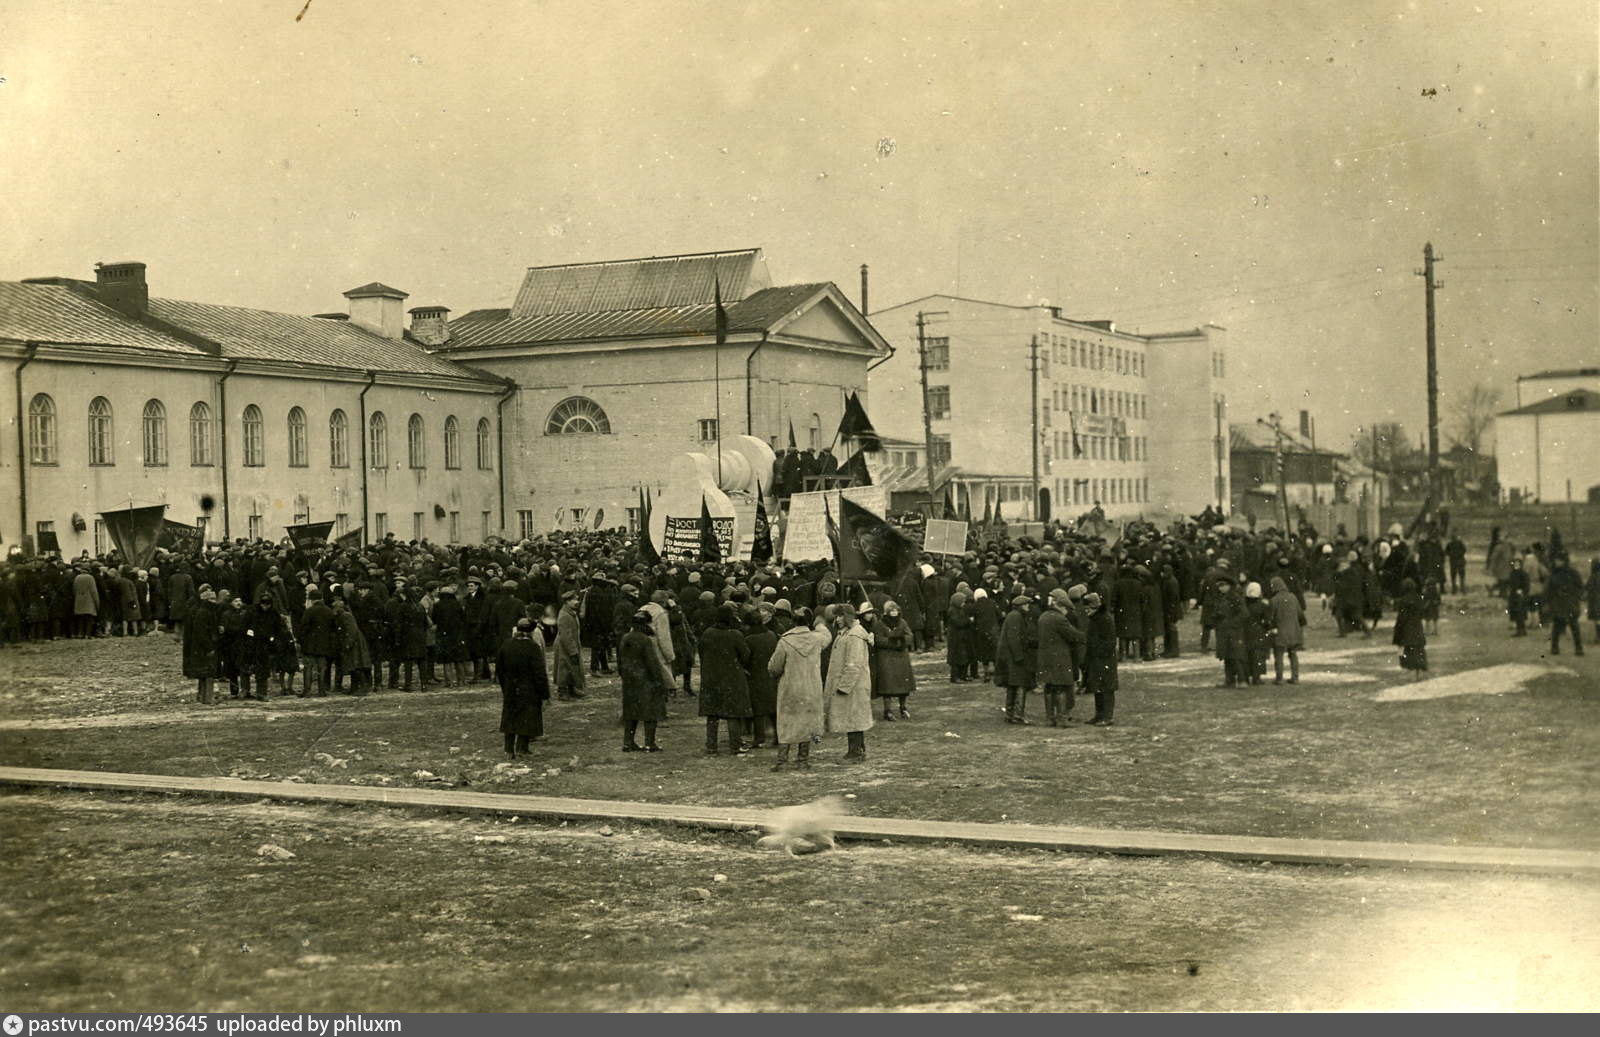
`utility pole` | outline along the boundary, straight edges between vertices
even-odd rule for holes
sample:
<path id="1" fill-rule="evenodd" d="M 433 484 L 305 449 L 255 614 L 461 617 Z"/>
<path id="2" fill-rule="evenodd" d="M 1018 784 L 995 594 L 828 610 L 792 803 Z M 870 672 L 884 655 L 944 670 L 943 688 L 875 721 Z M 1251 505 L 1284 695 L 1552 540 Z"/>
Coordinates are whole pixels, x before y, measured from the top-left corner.
<path id="1" fill-rule="evenodd" d="M 1319 498 L 1318 481 L 1320 477 L 1320 464 L 1316 448 L 1314 417 L 1308 417 L 1307 421 L 1308 429 L 1308 436 L 1311 453 L 1311 487 L 1313 504 L 1320 503 Z M 1332 477 L 1330 472 L 1330 484 L 1332 481 Z"/>
<path id="2" fill-rule="evenodd" d="M 1424 268 L 1414 272 L 1425 279 L 1426 347 L 1426 382 L 1428 401 L 1428 496 L 1432 497 L 1435 509 L 1440 505 L 1439 465 L 1437 360 L 1435 314 L 1435 290 L 1443 285 L 1435 279 L 1434 266 L 1444 258 L 1435 254 L 1429 241 L 1424 248 Z"/>
<path id="3" fill-rule="evenodd" d="M 1042 514 L 1039 506 L 1040 492 L 1040 464 L 1039 451 L 1040 443 L 1038 386 L 1039 354 L 1039 336 L 1035 332 L 1030 343 L 1030 375 L 1031 399 L 1032 489 L 1032 517 L 1037 522 Z"/>
<path id="4" fill-rule="evenodd" d="M 1283 531 L 1287 536 L 1291 531 L 1289 502 L 1287 497 L 1283 431 L 1281 425 L 1281 414 L 1272 411 L 1269 417 L 1275 436 L 1276 470 L 1279 496 L 1283 517 Z"/>
<path id="5" fill-rule="evenodd" d="M 932 517 L 936 498 L 935 485 L 935 463 L 933 447 L 934 443 L 928 401 L 928 365 L 926 335 L 926 317 L 942 315 L 943 311 L 931 313 L 920 311 L 917 314 L 917 332 L 921 389 L 921 404 L 925 437 L 925 461 L 927 472 L 928 498 L 928 515 Z"/>

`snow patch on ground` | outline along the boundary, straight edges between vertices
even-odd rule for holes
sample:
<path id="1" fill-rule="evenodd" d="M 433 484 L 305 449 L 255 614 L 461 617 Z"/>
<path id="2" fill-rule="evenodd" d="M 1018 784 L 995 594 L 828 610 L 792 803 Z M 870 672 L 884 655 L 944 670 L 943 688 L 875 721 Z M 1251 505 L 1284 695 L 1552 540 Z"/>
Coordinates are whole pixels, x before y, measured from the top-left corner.
<path id="1" fill-rule="evenodd" d="M 1551 674 L 1576 675 L 1575 671 L 1564 667 L 1544 664 L 1512 662 L 1471 670 L 1384 689 L 1374 697 L 1378 702 L 1417 701 L 1464 695 L 1494 695 L 1526 691 L 1530 682 L 1539 677 Z"/>

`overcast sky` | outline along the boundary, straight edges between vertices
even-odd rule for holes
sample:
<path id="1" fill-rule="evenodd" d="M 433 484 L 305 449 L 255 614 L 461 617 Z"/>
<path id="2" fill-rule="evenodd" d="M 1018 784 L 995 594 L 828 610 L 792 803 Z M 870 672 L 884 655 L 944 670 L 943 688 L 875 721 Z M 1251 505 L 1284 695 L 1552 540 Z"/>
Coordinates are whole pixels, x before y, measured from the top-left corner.
<path id="1" fill-rule="evenodd" d="M 1425 429 L 1421 247 L 1430 239 L 1441 254 L 1438 324 L 1444 396 L 1482 380 L 1511 393 L 1518 372 L 1600 362 L 1600 176 L 1597 172 L 1597 17 L 1593 0 L 1411 3 L 1361 0 L 978 4 L 919 0 L 765 3 L 580 0 L 313 0 L 297 23 L 304 0 L 7 0 L 0 6 L 1 278 L 91 274 L 95 260 L 143 259 L 156 295 L 310 313 L 344 307 L 340 291 L 376 279 L 411 292 L 408 305 L 506 306 L 526 266 L 761 245 L 777 282 L 833 280 L 855 299 L 859 263 L 871 263 L 875 309 L 939 291 L 1021 304 L 1048 300 L 1072 315 L 1151 331 L 1213 322 L 1229 328 L 1236 419 L 1310 407 L 1322 441 L 1343 443 L 1364 422 L 1400 419 L 1414 438 Z"/>

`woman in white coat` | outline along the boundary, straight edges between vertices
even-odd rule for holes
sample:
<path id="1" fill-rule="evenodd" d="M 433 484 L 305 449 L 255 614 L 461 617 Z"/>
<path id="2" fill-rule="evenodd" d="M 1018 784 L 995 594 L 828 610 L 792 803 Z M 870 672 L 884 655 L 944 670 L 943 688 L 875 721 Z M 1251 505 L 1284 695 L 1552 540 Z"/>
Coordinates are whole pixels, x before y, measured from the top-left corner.
<path id="1" fill-rule="evenodd" d="M 769 674 L 776 680 L 778 758 L 771 770 L 780 771 L 788 764 L 791 744 L 797 746 L 796 767 L 809 768 L 809 754 L 812 738 L 821 736 L 825 728 L 825 712 L 821 660 L 822 653 L 834 639 L 826 624 L 820 617 L 809 629 L 803 617 L 797 618 L 788 600 L 780 599 L 774 605 L 775 618 L 789 622 L 791 626 L 779 639 L 767 665 Z"/>
<path id="2" fill-rule="evenodd" d="M 873 637 L 859 622 L 859 615 L 847 605 L 838 605 L 834 622 L 835 634 L 825 687 L 826 710 L 825 729 L 831 732 L 846 731 L 848 740 L 846 762 L 865 762 L 865 732 L 873 726 L 871 699 L 871 672 L 870 653 Z M 863 603 L 862 610 L 871 611 L 871 603 Z"/>

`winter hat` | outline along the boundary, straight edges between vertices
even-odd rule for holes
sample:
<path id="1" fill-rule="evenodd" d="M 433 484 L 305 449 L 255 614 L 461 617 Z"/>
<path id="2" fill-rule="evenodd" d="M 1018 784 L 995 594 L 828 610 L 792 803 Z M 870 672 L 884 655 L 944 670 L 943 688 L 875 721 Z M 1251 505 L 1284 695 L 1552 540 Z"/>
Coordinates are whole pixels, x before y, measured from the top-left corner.
<path id="1" fill-rule="evenodd" d="M 776 614 L 793 616 L 793 609 L 789 600 L 785 598 L 779 598 L 773 605 L 773 610 Z"/>
<path id="2" fill-rule="evenodd" d="M 973 597 L 975 601 L 980 600 L 986 600 L 988 597 L 986 590 L 980 587 L 980 588 L 973 592 Z"/>
<path id="3" fill-rule="evenodd" d="M 1244 596 L 1248 599 L 1258 599 L 1262 597 L 1262 589 L 1259 583 L 1255 582 L 1251 582 L 1246 587 Z"/>
<path id="4" fill-rule="evenodd" d="M 1032 603 L 1032 599 L 1024 595 L 1020 594 L 1013 598 L 1011 604 L 1018 607 L 1028 605 Z"/>
<path id="5" fill-rule="evenodd" d="M 1058 588 L 1049 592 L 1048 599 L 1051 606 L 1065 606 L 1070 604 L 1070 598 L 1068 592 Z"/>
<path id="6" fill-rule="evenodd" d="M 1083 605 L 1091 610 L 1098 610 L 1101 606 L 1101 597 L 1096 593 L 1091 592 L 1084 595 L 1082 599 Z"/>
<path id="7" fill-rule="evenodd" d="M 875 607 L 871 601 L 867 600 L 858 605 L 855 611 L 858 616 L 863 616 L 871 614 L 875 611 Z"/>

